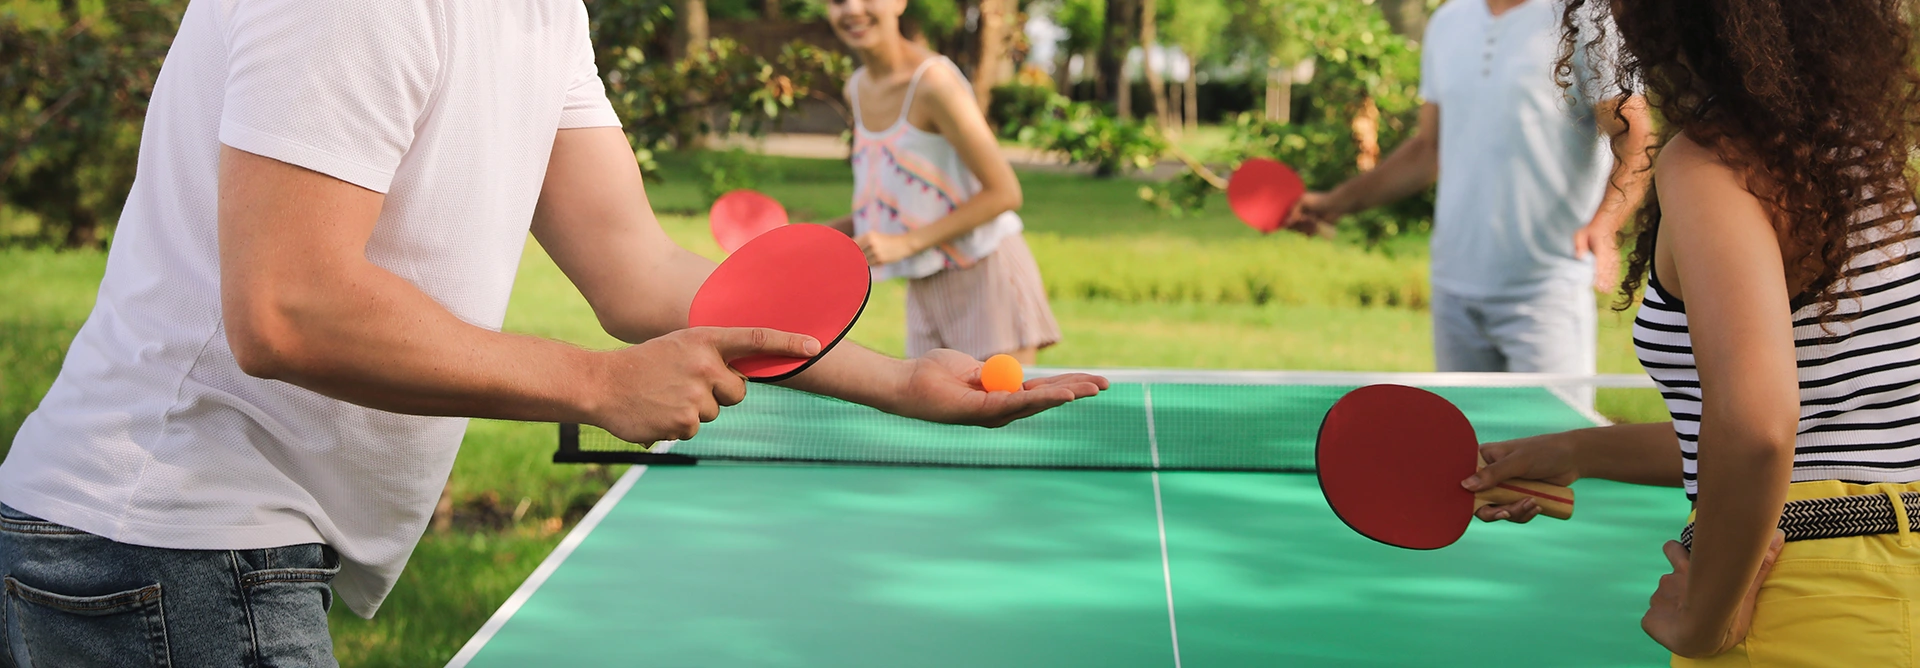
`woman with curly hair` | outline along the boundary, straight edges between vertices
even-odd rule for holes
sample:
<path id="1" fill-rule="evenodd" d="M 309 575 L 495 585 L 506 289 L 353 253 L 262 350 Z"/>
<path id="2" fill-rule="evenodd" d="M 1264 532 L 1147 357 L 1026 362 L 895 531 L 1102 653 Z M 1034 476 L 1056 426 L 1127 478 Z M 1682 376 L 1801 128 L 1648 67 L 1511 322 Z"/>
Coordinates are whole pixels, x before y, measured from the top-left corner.
<path id="1" fill-rule="evenodd" d="M 1903 0 L 1611 0 L 1564 0 L 1562 53 L 1602 43 L 1585 27 L 1610 17 L 1621 37 L 1608 58 L 1624 80 L 1639 79 L 1665 123 L 1651 198 L 1641 214 L 1623 294 L 1627 301 L 1646 283 L 1633 334 L 1638 356 L 1666 399 L 1672 423 L 1612 426 L 1486 445 L 1487 469 L 1463 483 L 1475 491 L 1513 477 L 1568 483 L 1584 476 L 1684 488 L 1695 508 L 1683 538 L 1663 547 L 1674 571 L 1660 580 L 1642 624 L 1647 633 L 1674 653 L 1674 666 L 1913 666 L 1910 608 L 1920 596 L 1920 539 L 1913 535 L 1920 508 L 1920 268 L 1911 164 L 1920 131 L 1920 78 L 1913 63 L 1913 23 Z M 1527 502 L 1481 509 L 1482 520 L 1529 521 L 1538 509 Z"/>

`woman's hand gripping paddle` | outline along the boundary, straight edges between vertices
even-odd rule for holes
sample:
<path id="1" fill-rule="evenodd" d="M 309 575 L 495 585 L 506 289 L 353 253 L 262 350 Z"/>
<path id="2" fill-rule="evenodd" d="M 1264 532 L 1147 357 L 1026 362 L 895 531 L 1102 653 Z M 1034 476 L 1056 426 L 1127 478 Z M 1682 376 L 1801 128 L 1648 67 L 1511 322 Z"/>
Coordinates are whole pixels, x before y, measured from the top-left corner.
<path id="1" fill-rule="evenodd" d="M 1230 207 L 1243 223 L 1264 234 L 1271 233 L 1284 225 L 1306 191 L 1304 182 L 1296 172 L 1282 163 L 1262 158 L 1254 158 L 1244 161 L 1227 182 L 1227 196 Z"/>
<path id="2" fill-rule="evenodd" d="M 871 275 L 864 255 L 850 237 L 823 225 L 787 225 L 765 232 L 739 248 L 715 269 L 697 291 L 688 314 L 691 327 L 760 327 L 811 336 L 822 344 L 813 359 L 760 355 L 728 360 L 730 366 L 749 379 L 764 381 L 783 380 L 801 372 L 841 340 L 861 315 L 870 292 Z"/>
<path id="3" fill-rule="evenodd" d="M 1573 491 L 1567 488 L 1533 481 L 1510 480 L 1477 495 L 1463 488 L 1460 483 L 1484 465 L 1472 425 L 1454 405 L 1429 391 L 1398 385 L 1373 385 L 1354 390 L 1336 402 L 1321 425 L 1316 444 L 1316 463 L 1322 491 L 1338 518 L 1364 536 L 1386 544 L 1411 549 L 1437 549 L 1454 543 L 1465 531 L 1476 509 L 1486 504 L 1506 504 L 1531 497 L 1547 516 L 1568 520 L 1573 512 Z"/>
<path id="4" fill-rule="evenodd" d="M 759 236 L 772 230 L 787 226 L 789 222 L 788 214 L 779 202 L 761 193 L 750 190 L 734 190 L 719 197 L 710 209 L 710 229 L 715 240 L 725 252 L 732 253 Z"/>

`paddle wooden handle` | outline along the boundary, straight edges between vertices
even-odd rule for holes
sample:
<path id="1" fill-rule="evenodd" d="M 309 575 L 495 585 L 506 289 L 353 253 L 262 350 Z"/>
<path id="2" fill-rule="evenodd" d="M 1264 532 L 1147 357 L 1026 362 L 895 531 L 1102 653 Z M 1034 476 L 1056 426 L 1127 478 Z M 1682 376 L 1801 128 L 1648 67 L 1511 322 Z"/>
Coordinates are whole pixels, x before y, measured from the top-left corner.
<path id="1" fill-rule="evenodd" d="M 1544 515 L 1563 520 L 1570 519 L 1574 509 L 1574 492 L 1569 488 L 1531 480 L 1509 479 L 1488 490 L 1476 493 L 1476 509 L 1491 504 L 1508 504 L 1531 498 Z M 1479 466 L 1484 468 L 1485 463 L 1483 459 Z"/>

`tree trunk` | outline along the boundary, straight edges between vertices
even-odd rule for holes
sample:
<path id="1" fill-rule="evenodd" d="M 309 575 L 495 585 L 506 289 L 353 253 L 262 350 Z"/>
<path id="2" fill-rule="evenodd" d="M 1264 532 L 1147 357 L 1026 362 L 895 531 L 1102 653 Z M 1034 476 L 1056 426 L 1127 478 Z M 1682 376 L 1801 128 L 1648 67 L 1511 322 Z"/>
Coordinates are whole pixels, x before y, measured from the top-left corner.
<path id="1" fill-rule="evenodd" d="M 1020 10 L 1018 0 L 1007 0 L 1008 11 L 1007 46 L 1007 67 L 1006 76 L 1011 79 L 1017 79 L 1026 66 L 1032 50 L 1032 45 L 1026 34 L 1027 25 L 1030 18 L 1027 12 Z"/>
<path id="2" fill-rule="evenodd" d="M 1007 57 L 1011 14 L 1016 10 L 1013 0 L 980 0 L 979 11 L 977 60 L 974 69 L 973 83 L 977 104 L 982 111 L 986 110 L 991 100 L 992 89 L 998 85 L 1004 59 Z"/>
<path id="3" fill-rule="evenodd" d="M 1143 50 L 1142 66 L 1145 70 L 1145 76 L 1154 106 L 1154 117 L 1153 122 L 1156 126 L 1164 128 L 1168 126 L 1168 105 L 1163 78 L 1154 61 L 1157 44 L 1157 29 L 1156 0 L 1140 0 L 1139 21 L 1139 42 Z"/>
<path id="4" fill-rule="evenodd" d="M 1186 127 L 1190 130 L 1198 130 L 1197 80 L 1197 70 L 1191 56 L 1187 60 L 1184 101 Z"/>
<path id="5" fill-rule="evenodd" d="M 1120 107 L 1120 113 L 1125 114 L 1129 113 L 1121 101 L 1127 87 L 1123 77 L 1124 62 L 1129 48 L 1129 28 L 1132 24 L 1134 0 L 1109 0 L 1106 5 L 1102 39 L 1097 51 L 1095 85 L 1097 95 L 1101 101 L 1113 103 Z"/>
<path id="6" fill-rule="evenodd" d="M 1183 88 L 1179 83 L 1170 80 L 1165 83 L 1164 89 L 1168 104 L 1167 116 L 1163 123 L 1163 127 L 1169 134 L 1176 135 L 1186 127 L 1182 114 L 1184 107 L 1181 100 Z"/>
<path id="7" fill-rule="evenodd" d="M 706 47 L 709 37 L 708 15 L 705 0 L 680 0 L 675 16 L 676 50 L 682 55 L 690 55 Z"/>
<path id="8" fill-rule="evenodd" d="M 85 207 L 73 207 L 70 212 L 69 224 L 66 236 L 63 242 L 63 247 L 70 249 L 91 249 L 99 247 L 99 228 L 97 217 Z"/>
<path id="9" fill-rule="evenodd" d="M 1062 49 L 1058 56 L 1058 61 L 1054 74 L 1057 91 L 1060 95 L 1072 98 L 1074 85 L 1071 67 L 1074 54 Z"/>
<path id="10" fill-rule="evenodd" d="M 452 529 L 454 505 L 451 493 L 451 480 L 443 488 L 443 489 L 430 520 L 431 527 L 435 533 L 446 533 Z"/>
<path id="11" fill-rule="evenodd" d="M 1423 37 L 1428 17 L 1424 0 L 1380 0 L 1379 4 L 1382 12 L 1391 29 L 1398 35 L 1417 41 Z"/>
<path id="12" fill-rule="evenodd" d="M 782 18 L 781 0 L 764 0 L 763 9 L 763 18 L 767 20 L 778 20 Z"/>
<path id="13" fill-rule="evenodd" d="M 1357 148 L 1356 167 L 1362 172 L 1370 171 L 1377 166 L 1380 155 L 1378 136 L 1380 113 L 1374 99 L 1370 96 L 1364 98 L 1359 109 L 1355 114 L 1350 123 L 1351 136 Z"/>
<path id="14" fill-rule="evenodd" d="M 1118 92 L 1115 102 L 1118 112 L 1118 117 L 1127 120 L 1133 119 L 1132 104 L 1132 90 L 1130 72 L 1124 59 L 1118 83 Z"/>
<path id="15" fill-rule="evenodd" d="M 1279 123 L 1290 123 L 1291 101 L 1291 90 L 1293 79 L 1293 72 L 1291 68 L 1270 68 L 1268 74 L 1266 100 L 1266 120 Z"/>

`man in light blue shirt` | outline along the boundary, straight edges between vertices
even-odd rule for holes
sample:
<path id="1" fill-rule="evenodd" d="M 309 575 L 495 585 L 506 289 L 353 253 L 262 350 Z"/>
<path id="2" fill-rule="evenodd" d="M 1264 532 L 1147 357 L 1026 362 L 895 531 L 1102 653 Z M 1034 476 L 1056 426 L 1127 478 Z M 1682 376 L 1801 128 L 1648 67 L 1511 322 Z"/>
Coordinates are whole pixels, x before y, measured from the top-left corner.
<path id="1" fill-rule="evenodd" d="M 1572 58 L 1572 85 L 1564 90 L 1554 76 L 1559 53 L 1561 6 L 1553 0 L 1452 0 L 1437 10 L 1428 24 L 1422 54 L 1421 108 L 1416 133 L 1373 169 L 1325 193 L 1308 193 L 1291 222 L 1293 229 L 1311 233 L 1347 214 L 1392 202 L 1438 182 L 1431 265 L 1436 366 L 1439 371 L 1595 374 L 1597 308 L 1594 290 L 1612 291 L 1619 268 L 1615 234 L 1645 193 L 1652 130 L 1643 97 L 1620 94 L 1624 87 L 1590 65 L 1584 33 Z"/>

